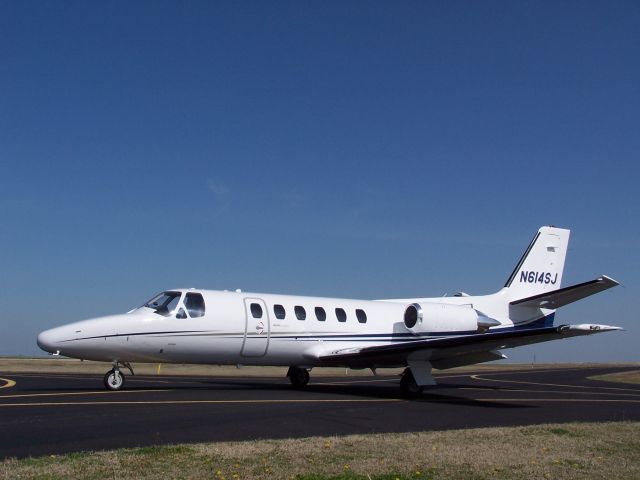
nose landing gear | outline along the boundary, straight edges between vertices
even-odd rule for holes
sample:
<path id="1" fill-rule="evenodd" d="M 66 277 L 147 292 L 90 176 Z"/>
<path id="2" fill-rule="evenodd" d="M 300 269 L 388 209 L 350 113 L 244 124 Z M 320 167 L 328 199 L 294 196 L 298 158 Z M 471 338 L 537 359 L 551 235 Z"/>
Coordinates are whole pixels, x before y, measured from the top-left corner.
<path id="1" fill-rule="evenodd" d="M 130 364 L 126 362 L 113 361 L 113 368 L 106 373 L 103 379 L 104 386 L 107 390 L 116 391 L 121 390 L 125 382 L 124 374 L 120 370 L 120 365 L 126 368 L 134 375 L 133 369 Z"/>
<path id="2" fill-rule="evenodd" d="M 117 369 L 112 369 L 106 373 L 103 380 L 105 388 L 112 391 L 118 391 L 123 387 L 124 383 L 124 375 Z"/>

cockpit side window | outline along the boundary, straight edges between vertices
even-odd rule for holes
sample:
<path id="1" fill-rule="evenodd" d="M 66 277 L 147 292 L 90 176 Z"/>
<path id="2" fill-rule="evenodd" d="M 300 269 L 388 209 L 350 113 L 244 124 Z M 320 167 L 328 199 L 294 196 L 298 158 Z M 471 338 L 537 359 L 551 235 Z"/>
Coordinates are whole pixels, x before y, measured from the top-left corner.
<path id="1" fill-rule="evenodd" d="M 167 291 L 156 296 L 144 305 L 144 307 L 151 308 L 158 314 L 164 316 L 168 316 L 175 310 L 179 303 L 181 296 L 181 292 Z"/>
<path id="2" fill-rule="evenodd" d="M 205 303 L 203 297 L 200 293 L 193 293 L 191 292 L 186 294 L 186 297 L 184 303 L 191 318 L 202 317 L 205 313 Z"/>

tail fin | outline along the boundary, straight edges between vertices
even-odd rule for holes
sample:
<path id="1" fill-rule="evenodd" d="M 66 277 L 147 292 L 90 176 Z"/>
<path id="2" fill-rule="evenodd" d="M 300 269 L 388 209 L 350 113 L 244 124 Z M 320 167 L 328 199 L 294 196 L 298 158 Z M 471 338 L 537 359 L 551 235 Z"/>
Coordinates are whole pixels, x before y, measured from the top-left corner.
<path id="1" fill-rule="evenodd" d="M 510 302 L 540 294 L 560 288 L 570 233 L 570 230 L 547 226 L 540 228 L 509 278 L 505 284 Z"/>

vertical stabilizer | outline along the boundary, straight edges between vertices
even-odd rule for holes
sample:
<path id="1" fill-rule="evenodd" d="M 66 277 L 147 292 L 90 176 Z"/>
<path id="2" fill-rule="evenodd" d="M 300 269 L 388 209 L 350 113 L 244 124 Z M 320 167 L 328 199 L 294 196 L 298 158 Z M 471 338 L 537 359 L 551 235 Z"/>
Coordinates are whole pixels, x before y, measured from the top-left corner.
<path id="1" fill-rule="evenodd" d="M 570 233 L 570 230 L 546 226 L 541 227 L 518 263 L 505 285 L 509 295 L 509 300 L 513 301 L 554 290 L 560 288 Z"/>

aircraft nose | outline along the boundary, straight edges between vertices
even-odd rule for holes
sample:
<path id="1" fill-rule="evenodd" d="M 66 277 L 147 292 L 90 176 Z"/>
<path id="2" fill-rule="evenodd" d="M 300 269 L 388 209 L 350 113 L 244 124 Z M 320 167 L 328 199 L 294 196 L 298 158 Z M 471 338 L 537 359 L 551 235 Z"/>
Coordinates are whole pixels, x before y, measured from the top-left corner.
<path id="1" fill-rule="evenodd" d="M 37 345 L 43 350 L 50 353 L 54 353 L 60 349 L 55 345 L 61 340 L 60 329 L 58 328 L 54 328 L 42 332 L 38 335 L 37 340 Z"/>

